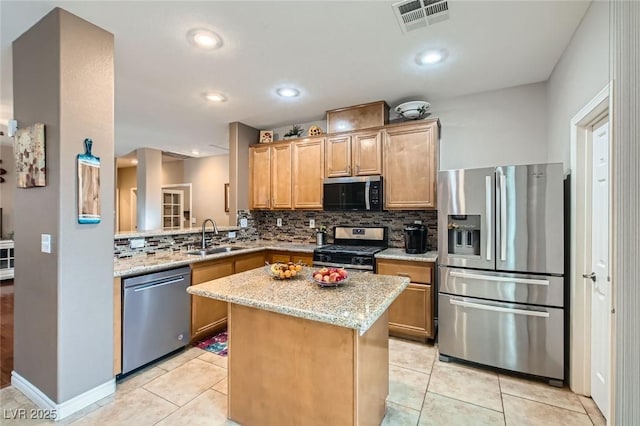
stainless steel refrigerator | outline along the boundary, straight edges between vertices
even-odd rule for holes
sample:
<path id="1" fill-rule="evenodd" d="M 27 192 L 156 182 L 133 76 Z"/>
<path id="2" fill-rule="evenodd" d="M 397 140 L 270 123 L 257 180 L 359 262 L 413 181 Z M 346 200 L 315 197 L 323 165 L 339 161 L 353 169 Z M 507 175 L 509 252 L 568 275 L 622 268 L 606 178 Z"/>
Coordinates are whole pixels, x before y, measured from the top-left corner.
<path id="1" fill-rule="evenodd" d="M 563 165 L 558 163 L 442 171 L 438 175 L 438 248 L 439 255 L 438 343 L 442 361 L 455 358 L 499 368 L 548 378 L 555 385 L 564 381 L 565 364 L 564 235 L 564 187 Z"/>

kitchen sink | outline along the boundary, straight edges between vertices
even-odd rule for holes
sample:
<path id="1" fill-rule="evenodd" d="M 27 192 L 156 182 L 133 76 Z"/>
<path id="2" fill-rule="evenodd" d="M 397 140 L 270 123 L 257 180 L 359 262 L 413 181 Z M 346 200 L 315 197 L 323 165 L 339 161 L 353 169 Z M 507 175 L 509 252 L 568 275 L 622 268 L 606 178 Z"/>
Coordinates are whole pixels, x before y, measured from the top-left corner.
<path id="1" fill-rule="evenodd" d="M 187 254 L 196 255 L 207 255 L 225 253 L 245 249 L 245 247 L 235 246 L 223 246 L 221 247 L 215 247 L 190 251 L 187 252 Z"/>

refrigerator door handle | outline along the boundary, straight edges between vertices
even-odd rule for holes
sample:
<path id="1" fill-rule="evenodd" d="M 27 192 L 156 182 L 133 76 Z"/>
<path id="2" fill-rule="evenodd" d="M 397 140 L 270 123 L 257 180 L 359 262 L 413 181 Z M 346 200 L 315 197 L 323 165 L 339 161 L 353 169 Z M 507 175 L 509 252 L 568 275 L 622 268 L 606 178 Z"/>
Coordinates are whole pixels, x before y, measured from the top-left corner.
<path id="1" fill-rule="evenodd" d="M 487 231 L 486 236 L 486 260 L 490 261 L 492 257 L 491 253 L 492 247 L 491 242 L 493 237 L 492 222 L 492 216 L 491 212 L 492 208 L 492 199 L 491 201 L 492 187 L 491 176 L 485 176 L 485 184 L 486 188 L 485 195 L 485 202 L 486 224 Z"/>
<path id="2" fill-rule="evenodd" d="M 507 282 L 519 284 L 523 284 L 542 285 L 549 286 L 549 281 L 541 279 L 532 279 L 520 278 L 506 277 L 485 275 L 468 273 L 452 271 L 449 276 L 460 278 L 476 279 L 481 280 L 500 282 Z"/>
<path id="3" fill-rule="evenodd" d="M 506 193 L 506 177 L 502 173 L 499 180 L 500 182 L 500 245 L 500 261 L 506 261 L 506 246 L 507 238 L 506 234 L 507 226 L 507 216 Z"/>
<path id="4" fill-rule="evenodd" d="M 454 299 L 450 299 L 450 304 L 475 309 L 506 313 L 521 315 L 547 318 L 550 316 L 548 312 L 536 311 L 532 311 L 528 310 L 507 308 L 489 305 L 474 303 L 467 302 Z"/>

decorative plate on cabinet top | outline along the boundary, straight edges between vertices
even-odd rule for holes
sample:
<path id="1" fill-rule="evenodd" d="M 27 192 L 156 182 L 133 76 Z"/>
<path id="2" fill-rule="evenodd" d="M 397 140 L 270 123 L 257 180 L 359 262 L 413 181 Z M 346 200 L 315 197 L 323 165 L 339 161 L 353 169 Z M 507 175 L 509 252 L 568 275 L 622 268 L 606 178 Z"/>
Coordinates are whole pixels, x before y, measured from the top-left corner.
<path id="1" fill-rule="evenodd" d="M 430 106 L 430 103 L 423 101 L 409 101 L 411 102 L 406 102 L 399 105 L 394 108 L 394 111 L 399 114 L 404 118 L 411 119 L 418 119 L 422 118 L 426 115 L 428 110 Z"/>

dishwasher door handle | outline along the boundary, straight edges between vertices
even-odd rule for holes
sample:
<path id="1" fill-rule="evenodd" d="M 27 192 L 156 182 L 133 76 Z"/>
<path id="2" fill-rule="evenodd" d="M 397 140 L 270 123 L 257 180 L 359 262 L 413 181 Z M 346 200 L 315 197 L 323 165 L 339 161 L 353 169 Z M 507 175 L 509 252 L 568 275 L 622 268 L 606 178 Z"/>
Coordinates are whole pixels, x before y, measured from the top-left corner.
<path id="1" fill-rule="evenodd" d="M 179 276 L 181 277 L 175 278 L 173 277 L 169 279 L 162 281 L 155 282 L 141 286 L 135 287 L 133 288 L 134 292 L 144 291 L 147 290 L 160 287 L 167 285 L 183 282 L 185 280 L 184 276 Z"/>

